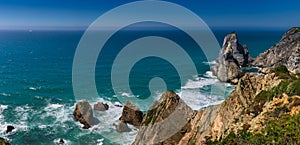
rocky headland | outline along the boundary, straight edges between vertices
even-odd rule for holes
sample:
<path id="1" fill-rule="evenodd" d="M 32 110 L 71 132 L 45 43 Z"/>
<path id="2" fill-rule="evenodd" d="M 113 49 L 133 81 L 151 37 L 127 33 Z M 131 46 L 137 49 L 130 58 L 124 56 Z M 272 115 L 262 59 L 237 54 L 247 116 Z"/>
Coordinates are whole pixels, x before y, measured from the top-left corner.
<path id="1" fill-rule="evenodd" d="M 217 59 L 217 63 L 212 69 L 214 73 L 221 81 L 233 83 L 237 83 L 236 87 L 223 103 L 198 111 L 194 111 L 180 99 L 178 95 L 171 91 L 164 92 L 160 100 L 146 114 L 143 119 L 140 129 L 133 144 L 180 144 L 184 145 L 188 144 L 192 145 L 205 144 L 300 144 L 299 134 L 300 116 L 300 76 L 297 71 L 299 58 L 299 28 L 291 28 L 283 37 L 278 44 L 274 46 L 256 58 L 253 62 L 246 47 L 239 44 L 237 38 L 236 33 L 230 33 L 225 37 L 223 46 Z M 183 125 L 174 122 L 168 126 L 156 128 L 150 127 L 159 124 L 173 114 L 179 103 L 180 101 L 181 110 L 187 116 L 179 116 L 186 119 Z M 251 65 L 261 67 L 269 72 L 259 73 L 242 73 L 241 67 Z M 167 133 L 168 129 L 180 126 L 179 130 L 171 135 Z M 165 139 L 164 136 L 170 136 Z"/>
<path id="2" fill-rule="evenodd" d="M 127 124 L 134 125 L 139 130 L 133 144 L 137 145 L 142 144 L 155 144 L 159 145 L 166 144 L 194 145 L 211 144 L 300 144 L 300 140 L 299 136 L 300 132 L 300 85 L 299 62 L 300 50 L 299 52 L 300 34 L 300 28 L 295 27 L 286 32 L 282 38 L 277 44 L 254 59 L 250 57 L 247 46 L 239 44 L 236 32 L 231 33 L 226 36 L 215 65 L 212 68 L 213 73 L 221 81 L 236 84 L 236 86 L 232 93 L 219 105 L 215 105 L 199 111 L 192 110 L 177 94 L 172 91 L 165 91 L 157 102 L 144 114 L 131 102 L 127 102 L 123 108 L 123 112 L 115 129 L 119 132 L 126 132 L 130 131 Z M 77 104 L 74 113 L 74 118 L 86 126 L 88 126 L 84 123 L 92 124 L 91 106 L 84 100 L 80 105 Z M 244 73 L 241 68 L 246 66 L 254 66 L 262 68 L 258 73 Z M 109 108 L 100 103 L 99 110 L 104 111 Z M 84 112 L 89 116 L 85 116 L 79 113 Z"/>

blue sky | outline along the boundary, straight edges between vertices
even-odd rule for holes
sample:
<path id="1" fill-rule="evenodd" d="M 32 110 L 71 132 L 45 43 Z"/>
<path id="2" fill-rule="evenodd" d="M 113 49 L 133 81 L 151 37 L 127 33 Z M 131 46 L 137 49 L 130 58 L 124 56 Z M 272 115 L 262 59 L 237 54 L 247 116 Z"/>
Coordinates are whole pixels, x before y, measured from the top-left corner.
<path id="1" fill-rule="evenodd" d="M 53 0 L 49 1 L 43 0 L 0 0 L 0 28 L 8 29 L 19 28 L 33 28 L 38 27 L 47 28 L 52 27 L 69 28 L 86 27 L 102 14 L 111 9 L 118 6 L 133 1 L 131 0 Z M 248 27 L 255 28 L 259 27 L 266 28 L 287 28 L 295 26 L 300 26 L 300 0 L 287 0 L 283 1 L 275 0 L 254 0 L 250 1 L 232 0 L 167 0 L 176 3 L 185 7 L 191 10 L 200 16 L 209 26 L 216 27 Z"/>

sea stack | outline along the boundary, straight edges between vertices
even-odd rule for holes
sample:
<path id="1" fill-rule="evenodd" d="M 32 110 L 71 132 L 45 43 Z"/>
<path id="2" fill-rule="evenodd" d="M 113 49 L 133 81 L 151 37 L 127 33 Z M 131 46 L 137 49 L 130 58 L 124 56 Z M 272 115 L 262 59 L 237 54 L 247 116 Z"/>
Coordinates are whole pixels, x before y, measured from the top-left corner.
<path id="1" fill-rule="evenodd" d="M 238 42 L 238 38 L 236 32 L 232 32 L 232 33 L 226 35 L 224 39 L 223 45 L 221 49 L 218 57 L 216 60 L 216 64 L 212 67 L 212 71 L 215 76 L 217 76 L 218 79 L 223 82 L 228 82 L 233 84 L 237 84 L 238 83 L 238 79 L 242 77 L 243 76 L 243 72 L 241 68 L 241 67 L 248 66 L 252 59 L 251 60 L 247 46 L 243 45 L 242 45 Z"/>

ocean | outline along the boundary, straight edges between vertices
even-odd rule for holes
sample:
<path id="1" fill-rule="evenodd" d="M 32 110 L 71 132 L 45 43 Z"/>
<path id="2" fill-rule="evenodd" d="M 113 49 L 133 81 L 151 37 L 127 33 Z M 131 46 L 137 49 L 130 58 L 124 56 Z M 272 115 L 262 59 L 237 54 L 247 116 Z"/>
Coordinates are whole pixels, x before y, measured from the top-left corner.
<path id="1" fill-rule="evenodd" d="M 72 70 L 73 60 L 78 43 L 84 31 L 78 30 L 74 31 L 68 30 L 53 31 L 41 30 L 33 30 L 31 33 L 26 30 L 0 30 L 0 136 L 9 140 L 12 144 L 21 145 L 25 145 L 58 144 L 60 138 L 63 138 L 67 144 L 128 144 L 132 143 L 137 132 L 136 128 L 127 133 L 117 133 L 114 128 L 113 124 L 117 123 L 123 109 L 113 105 L 123 103 L 117 98 L 122 97 L 136 97 L 142 100 L 148 97 L 159 98 L 162 91 L 158 85 L 155 95 L 149 92 L 148 84 L 152 77 L 159 77 L 166 80 L 167 89 L 173 90 L 181 96 L 183 91 L 186 97 L 182 99 L 195 110 L 199 110 L 211 105 L 221 103 L 235 87 L 231 85 L 219 82 L 211 73 L 208 65 L 214 62 L 208 62 L 201 51 L 194 46 L 189 40 L 185 39 L 184 34 L 176 30 L 159 30 L 155 31 L 127 30 L 120 32 L 115 36 L 114 40 L 107 44 L 99 56 L 95 70 L 95 79 L 98 92 L 97 100 L 93 100 L 92 104 L 98 101 L 103 101 L 109 104 L 110 108 L 105 112 L 98 113 L 100 123 L 92 128 L 87 130 L 81 129 L 80 124 L 74 121 L 72 115 L 76 100 L 74 96 L 72 84 Z M 110 71 L 114 59 L 121 48 L 133 39 L 141 37 L 147 35 L 154 35 L 171 38 L 189 47 L 184 48 L 190 55 L 197 67 L 198 74 L 187 76 L 188 79 L 181 85 L 176 69 L 165 60 L 156 58 L 146 58 L 135 64 L 130 73 L 129 83 L 133 93 L 121 92 L 121 96 L 116 96 L 111 86 Z M 239 30 L 237 32 L 239 38 L 239 42 L 248 46 L 251 56 L 255 57 L 279 41 L 285 30 Z M 235 29 L 217 29 L 213 31 L 220 45 L 222 45 L 224 36 Z M 152 102 L 146 102 L 143 104 L 136 104 L 140 109 L 145 112 Z M 12 125 L 17 128 L 12 132 L 6 135 L 5 130 L 7 125 Z M 218 88 L 222 93 L 211 93 L 212 86 L 226 86 Z M 186 72 L 191 71 L 183 65 L 181 69 Z M 174 54 L 174 57 L 181 58 Z M 119 74 L 122 75 L 122 69 Z"/>

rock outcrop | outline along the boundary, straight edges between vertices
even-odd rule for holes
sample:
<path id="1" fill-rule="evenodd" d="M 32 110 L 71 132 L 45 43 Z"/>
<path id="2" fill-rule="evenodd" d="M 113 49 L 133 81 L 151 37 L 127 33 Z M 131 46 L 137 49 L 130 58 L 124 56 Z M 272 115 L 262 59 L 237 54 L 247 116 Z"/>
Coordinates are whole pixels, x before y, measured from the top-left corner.
<path id="1" fill-rule="evenodd" d="M 0 145 L 11 145 L 8 141 L 0 137 Z"/>
<path id="2" fill-rule="evenodd" d="M 105 111 L 109 109 L 109 105 L 105 103 L 101 102 L 96 102 L 98 103 L 94 104 L 94 110 L 99 111 Z"/>
<path id="3" fill-rule="evenodd" d="M 194 111 L 181 100 L 178 95 L 171 91 L 165 91 L 159 101 L 154 104 L 147 113 L 144 117 L 140 128 L 135 140 L 133 144 L 137 145 L 142 144 L 177 144 L 181 139 L 185 133 L 189 131 L 191 127 L 189 123 L 191 118 L 196 112 Z"/>
<path id="4" fill-rule="evenodd" d="M 6 131 L 6 133 L 12 132 L 15 128 L 14 126 L 8 125 Z"/>
<path id="5" fill-rule="evenodd" d="M 237 136 L 243 132 L 247 132 L 251 134 L 256 134 L 261 132 L 266 126 L 269 120 L 278 120 L 281 114 L 294 115 L 300 113 L 300 90 L 296 88 L 300 85 L 300 76 L 292 76 L 287 72 L 284 79 L 276 74 L 284 73 L 272 70 L 270 74 L 262 75 L 261 74 L 247 73 L 240 79 L 235 89 L 223 103 L 208 108 L 197 112 L 193 111 L 183 102 L 179 110 L 184 113 L 178 116 L 185 119 L 185 114 L 188 118 L 184 123 L 176 121 L 168 124 L 169 126 L 165 125 L 157 127 L 149 127 L 149 126 L 161 123 L 168 119 L 178 104 L 180 99 L 176 94 L 166 91 L 154 109 L 148 111 L 144 118 L 134 144 L 178 144 L 182 145 L 191 144 L 209 144 L 209 142 L 222 141 L 231 134 L 236 134 Z M 180 126 L 175 134 L 170 134 L 170 130 L 176 126 Z M 244 142 L 231 142 L 234 143 L 239 144 Z"/>
<path id="6" fill-rule="evenodd" d="M 130 132 L 131 130 L 125 122 L 121 121 L 119 121 L 119 123 L 114 127 L 116 127 L 116 131 L 121 133 L 124 132 Z"/>
<path id="7" fill-rule="evenodd" d="M 128 101 L 126 101 L 126 103 L 123 109 L 122 115 L 119 119 L 121 122 L 130 124 L 136 126 L 134 127 L 139 127 L 142 121 L 143 117 L 143 112 L 138 109 L 134 104 Z"/>
<path id="8" fill-rule="evenodd" d="M 300 27 L 296 27 L 292 28 L 286 32 L 278 43 L 263 53 L 261 54 L 254 60 L 253 65 L 256 66 L 264 68 L 269 67 L 273 67 L 273 68 L 281 64 L 287 66 L 287 67 L 291 72 L 295 74 L 300 73 Z"/>
<path id="9" fill-rule="evenodd" d="M 246 46 L 242 46 L 238 41 L 237 34 L 233 32 L 225 36 L 222 48 L 221 49 L 218 57 L 216 60 L 216 64 L 212 67 L 212 71 L 215 76 L 217 76 L 218 79 L 223 82 L 229 82 L 235 84 L 237 83 L 239 78 L 243 76 L 243 72 L 241 68 L 241 67 L 246 66 L 248 66 L 252 59 L 249 54 L 248 48 Z"/>
<path id="10" fill-rule="evenodd" d="M 98 122 L 96 118 L 94 118 L 93 111 L 91 106 L 87 100 L 83 100 L 77 103 L 74 111 L 73 114 L 75 120 L 80 122 L 80 123 L 84 125 L 83 128 L 86 129 L 90 128 L 93 125 L 97 124 L 97 122 Z"/>

